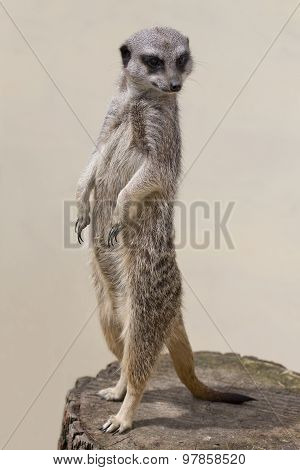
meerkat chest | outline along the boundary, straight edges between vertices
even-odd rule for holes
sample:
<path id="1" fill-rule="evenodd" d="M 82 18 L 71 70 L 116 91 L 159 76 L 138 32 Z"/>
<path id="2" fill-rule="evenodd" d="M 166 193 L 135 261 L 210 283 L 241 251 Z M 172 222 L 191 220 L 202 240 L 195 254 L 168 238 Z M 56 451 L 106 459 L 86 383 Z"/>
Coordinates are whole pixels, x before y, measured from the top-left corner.
<path id="1" fill-rule="evenodd" d="M 107 133 L 101 147 L 101 159 L 98 171 L 97 179 L 104 183 L 107 188 L 113 189 L 117 192 L 125 186 L 139 168 L 143 162 L 144 157 L 138 149 L 133 143 L 133 135 L 131 123 L 129 119 L 125 119 L 110 129 Z"/>

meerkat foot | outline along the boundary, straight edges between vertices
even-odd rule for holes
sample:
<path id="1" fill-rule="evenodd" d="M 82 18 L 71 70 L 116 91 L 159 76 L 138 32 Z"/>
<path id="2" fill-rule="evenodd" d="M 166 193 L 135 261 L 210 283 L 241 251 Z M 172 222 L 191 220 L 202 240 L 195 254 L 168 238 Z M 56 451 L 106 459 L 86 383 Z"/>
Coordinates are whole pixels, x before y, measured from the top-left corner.
<path id="1" fill-rule="evenodd" d="M 120 434 L 132 428 L 132 422 L 128 421 L 127 421 L 123 418 L 117 415 L 113 415 L 109 417 L 109 418 L 102 427 L 101 429 L 103 432 L 107 432 L 115 434 Z"/>
<path id="2" fill-rule="evenodd" d="M 111 387 L 103 389 L 98 391 L 98 395 L 99 395 L 103 398 L 108 401 L 121 401 L 123 400 L 126 393 L 126 390 L 121 389 L 116 386 L 115 387 Z"/>

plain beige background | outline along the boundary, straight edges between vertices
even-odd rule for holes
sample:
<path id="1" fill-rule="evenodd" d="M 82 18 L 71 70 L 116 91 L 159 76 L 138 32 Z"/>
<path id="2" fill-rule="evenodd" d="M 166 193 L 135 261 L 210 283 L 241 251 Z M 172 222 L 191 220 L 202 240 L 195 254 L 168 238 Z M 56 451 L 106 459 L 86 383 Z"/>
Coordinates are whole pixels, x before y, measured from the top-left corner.
<path id="1" fill-rule="evenodd" d="M 0 5 L 1 75 L 1 417 L 0 443 L 10 449 L 56 448 L 66 392 L 78 376 L 95 374 L 113 358 L 106 348 L 95 314 L 88 320 L 95 306 L 95 297 L 90 283 L 86 249 L 64 249 L 63 201 L 73 199 L 77 180 L 92 150 L 91 141 L 5 12 Z M 196 250 L 189 245 L 178 251 L 178 260 L 184 276 L 209 313 L 213 321 L 208 316 L 189 287 L 185 284 L 185 317 L 193 348 L 199 350 L 233 351 L 276 361 L 299 371 L 299 294 L 300 166 L 299 151 L 300 15 L 297 11 L 240 96 L 182 184 L 179 197 L 187 205 L 196 200 L 227 203 L 235 200 L 235 208 L 228 224 L 236 248 Z M 113 89 L 120 65 L 118 46 L 134 31 L 150 25 L 170 25 L 189 35 L 196 66 L 191 80 L 187 81 L 180 97 L 184 148 L 184 170 L 187 170 L 297 4 L 296 0 L 179 0 L 126 1 L 76 0 L 28 1 L 4 0 L 6 8 L 91 136 L 96 137 Z M 201 220 L 197 226 L 198 236 L 212 222 Z"/>

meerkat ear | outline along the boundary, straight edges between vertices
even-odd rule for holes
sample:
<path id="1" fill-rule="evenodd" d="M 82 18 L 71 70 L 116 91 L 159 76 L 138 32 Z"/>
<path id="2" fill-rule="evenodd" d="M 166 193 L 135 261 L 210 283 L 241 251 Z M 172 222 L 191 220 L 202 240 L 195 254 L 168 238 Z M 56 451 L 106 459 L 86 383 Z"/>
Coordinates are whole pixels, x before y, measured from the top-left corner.
<path id="1" fill-rule="evenodd" d="M 131 57 L 131 53 L 127 45 L 125 44 L 123 44 L 120 48 L 120 49 L 122 60 L 124 66 L 125 68 L 128 64 Z"/>

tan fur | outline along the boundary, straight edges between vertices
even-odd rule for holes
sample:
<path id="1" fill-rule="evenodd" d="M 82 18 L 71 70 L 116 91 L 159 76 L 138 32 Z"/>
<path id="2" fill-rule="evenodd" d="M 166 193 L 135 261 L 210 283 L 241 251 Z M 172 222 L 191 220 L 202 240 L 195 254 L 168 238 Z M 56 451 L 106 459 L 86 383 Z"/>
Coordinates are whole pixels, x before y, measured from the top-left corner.
<path id="1" fill-rule="evenodd" d="M 214 391 L 206 386 L 201 382 L 200 382 L 195 373 L 194 361 L 193 354 L 186 332 L 181 316 L 175 323 L 169 336 L 166 341 L 166 344 L 168 348 L 177 374 L 182 382 L 191 392 L 196 398 L 211 400 L 214 396 Z"/>

